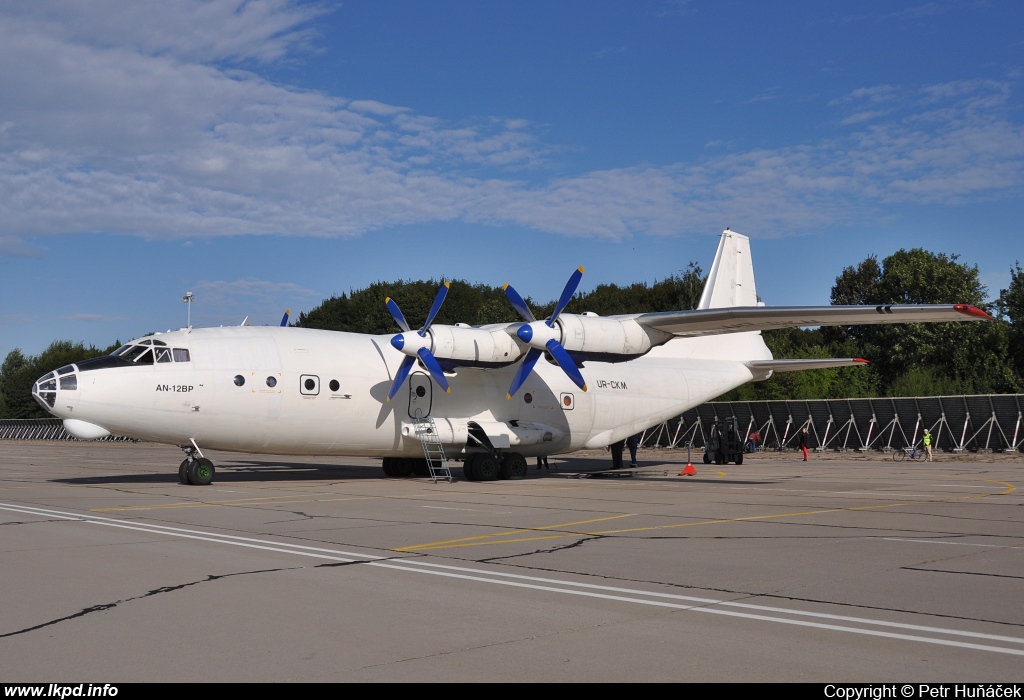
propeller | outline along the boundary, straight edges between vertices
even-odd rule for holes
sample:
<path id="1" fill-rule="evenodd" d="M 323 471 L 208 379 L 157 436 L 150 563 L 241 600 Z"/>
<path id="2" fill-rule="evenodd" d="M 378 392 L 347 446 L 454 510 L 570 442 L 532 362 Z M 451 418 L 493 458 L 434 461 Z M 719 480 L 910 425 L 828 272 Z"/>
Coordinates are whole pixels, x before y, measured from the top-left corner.
<path id="1" fill-rule="evenodd" d="M 290 310 L 286 310 L 281 321 L 280 326 L 283 327 L 287 326 L 290 314 Z"/>
<path id="2" fill-rule="evenodd" d="M 418 357 L 435 381 L 446 393 L 450 393 L 450 387 L 438 362 L 429 349 L 431 342 L 427 332 L 440 309 L 449 291 L 450 283 L 446 281 L 437 293 L 423 326 L 419 331 L 412 331 L 397 304 L 389 296 L 385 302 L 387 307 L 394 320 L 403 332 L 393 337 L 390 341 L 393 347 L 406 355 L 396 373 L 394 381 L 387 397 L 388 403 L 395 396 L 408 376 L 415 361 Z"/>
<path id="3" fill-rule="evenodd" d="M 515 289 L 508 284 L 504 286 L 505 293 L 512 305 L 527 322 L 516 331 L 517 337 L 530 348 L 515 375 L 507 394 L 509 400 L 520 389 L 544 351 L 549 352 L 568 377 L 583 391 L 587 391 L 586 383 L 574 361 L 558 340 L 559 332 L 555 325 L 555 321 L 574 295 L 583 275 L 584 269 L 581 265 L 570 277 L 550 317 L 544 321 L 538 321 L 524 300 Z"/>

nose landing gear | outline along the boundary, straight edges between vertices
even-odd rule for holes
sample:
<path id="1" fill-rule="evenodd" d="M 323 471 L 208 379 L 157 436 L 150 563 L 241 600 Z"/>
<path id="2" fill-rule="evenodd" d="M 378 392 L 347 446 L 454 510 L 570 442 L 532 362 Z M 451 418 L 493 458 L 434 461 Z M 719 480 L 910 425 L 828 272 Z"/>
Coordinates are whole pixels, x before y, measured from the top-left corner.
<path id="1" fill-rule="evenodd" d="M 191 446 L 182 448 L 187 458 L 180 463 L 178 471 L 179 482 L 184 485 L 194 485 L 203 486 L 211 484 L 215 475 L 215 468 L 212 461 L 202 456 L 197 447 Z"/>

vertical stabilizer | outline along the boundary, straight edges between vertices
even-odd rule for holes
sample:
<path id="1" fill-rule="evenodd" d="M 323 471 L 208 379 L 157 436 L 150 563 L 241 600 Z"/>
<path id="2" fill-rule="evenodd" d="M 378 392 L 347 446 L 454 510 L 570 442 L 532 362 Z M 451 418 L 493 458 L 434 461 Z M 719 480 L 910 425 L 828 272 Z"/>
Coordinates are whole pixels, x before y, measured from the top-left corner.
<path id="1" fill-rule="evenodd" d="M 758 305 L 749 241 L 748 237 L 726 229 L 722 235 L 717 253 L 708 276 L 698 307 L 702 309 Z"/>

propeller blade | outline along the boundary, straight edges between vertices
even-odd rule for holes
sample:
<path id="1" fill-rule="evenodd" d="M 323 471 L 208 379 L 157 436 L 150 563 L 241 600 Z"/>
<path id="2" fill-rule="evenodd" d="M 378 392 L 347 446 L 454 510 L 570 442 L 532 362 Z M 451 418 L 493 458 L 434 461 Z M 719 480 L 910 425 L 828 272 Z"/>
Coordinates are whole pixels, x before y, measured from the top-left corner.
<path id="1" fill-rule="evenodd" d="M 450 388 L 441 368 L 437 361 L 429 350 L 425 348 L 420 348 L 417 353 L 419 357 L 435 381 L 445 392 L 450 394 Z"/>
<path id="2" fill-rule="evenodd" d="M 520 315 L 529 323 L 537 321 L 523 298 L 519 294 L 511 285 L 506 283 L 503 288 L 507 298 Z"/>
<path id="3" fill-rule="evenodd" d="M 386 297 L 386 305 L 393 318 L 402 331 L 407 332 L 411 330 L 404 316 L 396 303 L 390 298 L 390 297 Z"/>
<path id="4" fill-rule="evenodd" d="M 507 395 L 507 399 L 511 399 L 514 394 L 519 390 L 533 369 L 534 366 L 541 355 L 542 351 L 535 348 L 531 348 L 526 355 L 522 363 L 514 376 Z"/>
<path id="5" fill-rule="evenodd" d="M 569 377 L 582 391 L 586 392 L 587 388 L 586 384 L 578 368 L 573 360 L 566 350 L 556 340 L 552 339 L 546 345 L 547 350 L 551 354 L 562 369 Z"/>
<path id="6" fill-rule="evenodd" d="M 287 326 L 290 314 L 290 310 L 286 310 L 281 321 L 280 326 L 283 327 Z"/>
<path id="7" fill-rule="evenodd" d="M 585 268 L 581 265 L 570 277 L 553 311 L 551 316 L 547 321 L 547 326 L 553 326 L 554 321 L 559 315 L 574 295 L 582 277 Z"/>
<path id="8" fill-rule="evenodd" d="M 431 325 L 435 317 L 439 311 L 447 295 L 450 287 L 450 282 L 445 281 L 440 289 L 439 289 L 423 327 L 418 333 L 423 337 Z"/>
<path id="9" fill-rule="evenodd" d="M 387 397 L 388 403 L 397 393 L 406 379 L 415 360 L 412 356 L 406 356 L 396 373 L 394 381 Z"/>

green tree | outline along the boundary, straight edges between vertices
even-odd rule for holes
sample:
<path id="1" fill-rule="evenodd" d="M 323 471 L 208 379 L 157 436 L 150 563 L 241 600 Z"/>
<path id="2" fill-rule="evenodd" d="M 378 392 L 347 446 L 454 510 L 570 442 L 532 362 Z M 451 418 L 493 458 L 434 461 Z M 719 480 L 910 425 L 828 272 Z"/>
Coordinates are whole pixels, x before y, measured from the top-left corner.
<path id="1" fill-rule="evenodd" d="M 937 323 L 858 326 L 825 333 L 833 343 L 852 338 L 863 357 L 870 359 L 881 392 L 890 395 L 953 393 L 993 393 L 1019 390 L 1020 382 L 1009 361 L 1009 341 L 1006 324 L 992 323 Z M 855 268 L 845 268 L 832 290 L 833 303 L 890 304 L 939 304 L 966 303 L 985 308 L 986 288 L 980 283 L 977 267 L 959 263 L 957 255 L 936 254 L 918 248 L 910 250 L 901 249 L 878 264 L 872 256 Z"/>
<path id="2" fill-rule="evenodd" d="M 1000 319 L 1008 323 L 1007 335 L 1009 342 L 1011 362 L 1018 377 L 1024 377 L 1024 273 L 1018 260 L 1011 270 L 1011 281 L 1008 288 L 1001 290 L 997 303 L 997 308 Z"/>

